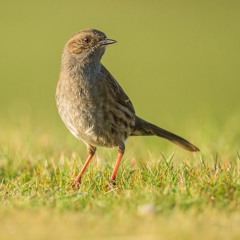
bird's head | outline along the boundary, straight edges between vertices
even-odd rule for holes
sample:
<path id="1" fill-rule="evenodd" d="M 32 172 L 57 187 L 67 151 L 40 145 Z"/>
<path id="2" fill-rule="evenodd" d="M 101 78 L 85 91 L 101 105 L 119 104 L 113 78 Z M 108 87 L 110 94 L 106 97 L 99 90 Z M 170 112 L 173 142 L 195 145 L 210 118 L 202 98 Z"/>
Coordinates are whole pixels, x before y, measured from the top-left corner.
<path id="1" fill-rule="evenodd" d="M 91 59 L 95 60 L 99 59 L 100 60 L 105 51 L 106 46 L 110 44 L 116 43 L 116 41 L 108 38 L 107 37 L 104 33 L 95 29 L 85 29 L 75 34 L 69 39 L 69 40 L 65 46 L 65 50 L 69 53 L 77 58 L 82 59 Z"/>

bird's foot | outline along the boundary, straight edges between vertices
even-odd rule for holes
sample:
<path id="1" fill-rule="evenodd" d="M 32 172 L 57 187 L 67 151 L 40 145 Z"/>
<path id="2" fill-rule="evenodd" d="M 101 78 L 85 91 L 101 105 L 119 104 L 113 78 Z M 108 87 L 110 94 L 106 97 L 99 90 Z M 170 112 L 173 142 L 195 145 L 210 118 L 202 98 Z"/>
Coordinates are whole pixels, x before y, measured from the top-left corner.
<path id="1" fill-rule="evenodd" d="M 109 192 L 110 191 L 114 189 L 116 189 L 117 185 L 116 180 L 109 180 L 108 182 L 107 180 L 106 188 Z"/>
<path id="2" fill-rule="evenodd" d="M 80 187 L 81 179 L 75 179 L 74 183 L 72 185 L 73 190 L 74 189 L 78 189 Z"/>
<path id="3" fill-rule="evenodd" d="M 116 179 L 111 179 L 109 182 L 110 185 L 114 187 L 116 187 L 117 184 Z"/>

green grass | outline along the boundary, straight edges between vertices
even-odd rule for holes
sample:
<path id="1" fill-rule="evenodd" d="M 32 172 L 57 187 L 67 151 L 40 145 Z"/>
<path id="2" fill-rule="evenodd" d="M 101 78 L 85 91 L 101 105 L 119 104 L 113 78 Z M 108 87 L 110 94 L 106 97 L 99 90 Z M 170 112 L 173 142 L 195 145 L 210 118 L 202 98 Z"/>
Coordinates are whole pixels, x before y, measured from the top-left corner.
<path id="1" fill-rule="evenodd" d="M 240 155 L 239 106 L 240 73 L 239 69 L 240 55 L 240 2 L 235 0 L 221 1 L 192 1 L 188 0 L 158 1 L 114 1 L 102 0 L 82 1 L 27 1 L 2 1 L 0 11 L 1 18 L 0 75 L 0 239 L 102 239 L 240 239 Z M 87 27 L 96 28 L 106 33 L 109 38 L 116 39 L 118 43 L 108 47 L 103 59 L 104 64 L 118 81 L 132 101 L 139 116 L 188 139 L 202 150 L 198 153 L 189 153 L 163 140 L 152 137 L 129 139 L 123 161 L 119 169 L 117 187 L 108 188 L 108 183 L 117 153 L 115 149 L 99 149 L 85 174 L 79 190 L 75 191 L 70 187 L 73 180 L 86 158 L 86 146 L 78 141 L 66 130 L 57 113 L 54 96 L 59 73 L 61 53 L 65 42 L 73 33 Z"/>
<path id="2" fill-rule="evenodd" d="M 238 152 L 226 145 L 221 147 L 223 151 L 210 153 L 203 148 L 211 142 L 204 143 L 199 139 L 198 145 L 203 147 L 202 152 L 192 154 L 180 149 L 157 138 L 131 138 L 127 146 L 127 151 L 119 171 L 116 187 L 109 185 L 109 179 L 116 156 L 116 150 L 100 149 L 91 163 L 78 190 L 72 189 L 71 185 L 79 169 L 83 164 L 86 152 L 85 146 L 77 141 L 68 133 L 61 134 L 58 126 L 50 128 L 43 120 L 41 127 L 36 131 L 36 122 L 31 122 L 26 126 L 22 121 L 16 129 L 12 124 L 5 124 L 5 130 L 1 136 L 0 168 L 1 190 L 0 222 L 1 226 L 0 235 L 1 239 L 45 239 L 54 238 L 65 239 L 69 237 L 83 237 L 93 239 L 157 239 L 162 238 L 175 239 L 179 236 L 183 239 L 238 239 L 240 235 L 240 180 L 239 176 L 240 166 L 240 157 Z M 158 147 L 149 151 L 149 146 L 157 143 Z M 210 133 L 207 137 L 211 139 L 214 133 Z M 237 135 L 231 135 L 231 139 L 236 139 Z M 221 145 L 221 141 L 215 144 Z M 233 146 L 234 142 L 228 142 Z M 223 132 L 223 136 L 228 136 Z M 138 154 L 133 153 L 138 150 Z"/>

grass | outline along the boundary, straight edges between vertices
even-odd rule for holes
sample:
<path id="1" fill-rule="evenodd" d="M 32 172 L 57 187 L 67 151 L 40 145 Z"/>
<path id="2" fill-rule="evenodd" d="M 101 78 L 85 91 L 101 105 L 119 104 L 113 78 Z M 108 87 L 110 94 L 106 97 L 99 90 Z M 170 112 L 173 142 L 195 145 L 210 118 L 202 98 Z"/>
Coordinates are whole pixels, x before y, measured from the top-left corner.
<path id="1" fill-rule="evenodd" d="M 181 239 L 236 239 L 240 238 L 240 204 L 239 178 L 240 164 L 239 152 L 229 152 L 229 146 L 225 145 L 220 153 L 208 153 L 204 148 L 204 144 L 199 143 L 203 148 L 202 152 L 193 154 L 176 148 L 171 144 L 162 145 L 162 149 L 154 153 L 146 150 L 152 143 L 139 138 L 132 138 L 127 145 L 127 152 L 119 171 L 117 185 L 113 188 L 108 182 L 116 155 L 115 150 L 99 149 L 97 155 L 91 163 L 78 190 L 72 189 L 71 184 L 85 158 L 85 149 L 83 153 L 76 153 L 79 146 L 86 148 L 68 134 L 62 136 L 57 128 L 44 128 L 36 130 L 31 122 L 27 125 L 23 124 L 26 119 L 16 128 L 10 124 L 6 124 L 1 139 L 0 167 L 1 191 L 0 222 L 1 226 L 0 235 L 1 239 L 45 239 L 54 238 L 63 239 L 77 237 L 96 239 L 157 239 L 162 238 L 175 239 L 181 237 Z M 138 154 L 134 155 L 134 148 L 138 148 Z M 161 145 L 162 141 L 155 139 L 157 143 Z"/>
<path id="2" fill-rule="evenodd" d="M 240 79 L 239 64 L 240 60 L 239 1 L 125 1 L 75 1 L 70 4 L 66 1 L 34 1 L 14 1 L 4 1 L 1 5 L 1 34 L 0 110 L 0 239 L 117 239 L 240 239 L 240 182 L 239 171 L 240 151 L 239 147 L 240 137 L 239 130 L 240 114 L 239 99 Z M 200 153 L 189 153 L 157 138 L 132 138 L 128 141 L 124 158 L 119 170 L 117 186 L 113 188 L 108 188 L 108 182 L 116 156 L 116 150 L 104 149 L 99 148 L 86 173 L 79 190 L 75 192 L 70 186 L 86 157 L 86 149 L 84 145 L 73 138 L 60 121 L 56 111 L 54 95 L 59 72 L 59 68 L 62 49 L 66 41 L 73 33 L 87 27 L 91 27 L 104 31 L 108 37 L 119 41 L 115 46 L 109 46 L 103 58 L 103 63 L 118 81 L 131 99 L 139 115 L 190 140 L 201 149 Z"/>

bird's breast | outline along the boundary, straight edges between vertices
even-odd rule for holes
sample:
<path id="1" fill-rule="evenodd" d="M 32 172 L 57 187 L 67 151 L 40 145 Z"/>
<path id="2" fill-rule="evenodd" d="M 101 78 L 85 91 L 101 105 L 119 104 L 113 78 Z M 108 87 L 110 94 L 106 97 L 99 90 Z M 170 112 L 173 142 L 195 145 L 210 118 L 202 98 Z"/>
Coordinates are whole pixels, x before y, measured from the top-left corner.
<path id="1" fill-rule="evenodd" d="M 94 85 L 87 85 L 84 83 L 80 84 L 74 81 L 70 84 L 69 80 L 59 82 L 56 95 L 57 104 L 59 113 L 63 121 L 69 130 L 75 137 L 84 141 L 92 145 L 110 147 L 119 145 L 119 142 L 125 141 L 130 134 L 134 121 L 133 117 L 128 114 L 126 109 L 114 101 L 113 96 L 102 86 L 98 87 L 98 84 Z"/>

